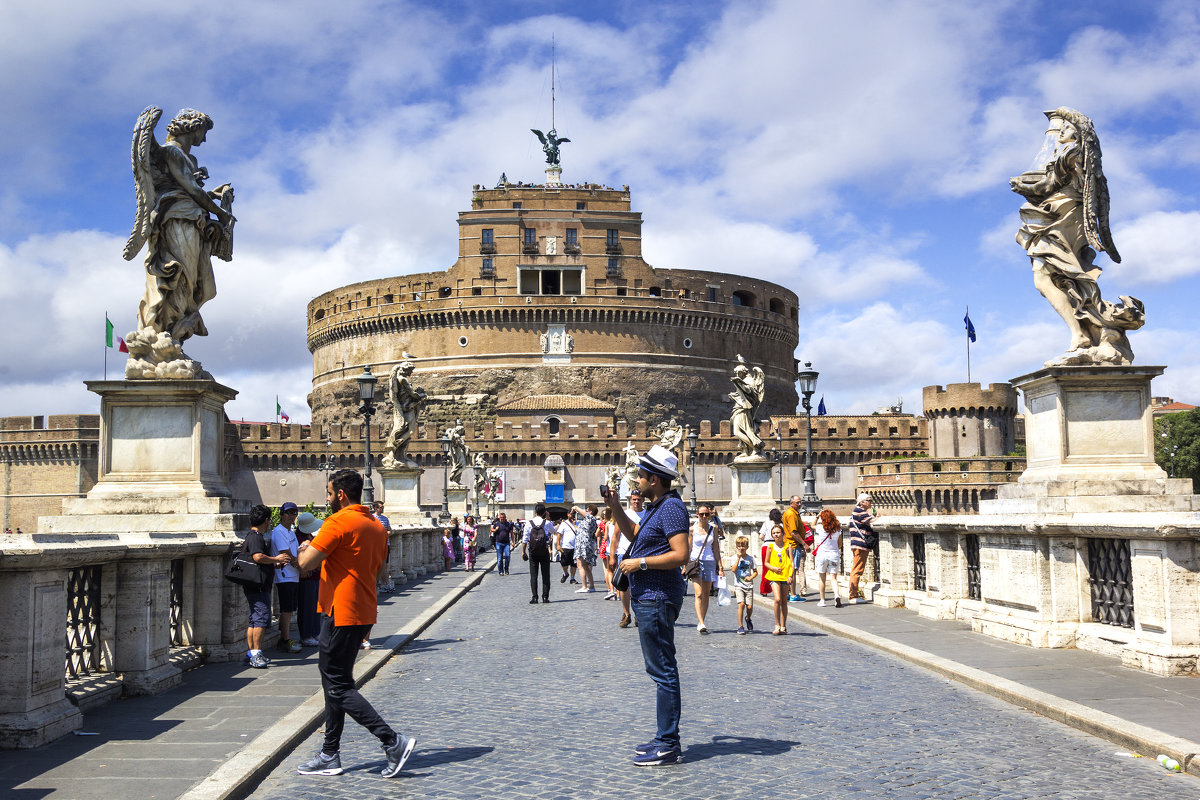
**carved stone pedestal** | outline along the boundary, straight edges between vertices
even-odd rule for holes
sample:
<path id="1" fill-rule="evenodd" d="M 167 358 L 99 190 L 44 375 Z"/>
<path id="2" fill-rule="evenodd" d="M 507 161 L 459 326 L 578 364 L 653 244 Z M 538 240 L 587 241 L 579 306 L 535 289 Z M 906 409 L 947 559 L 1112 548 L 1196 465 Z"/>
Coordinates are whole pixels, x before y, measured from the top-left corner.
<path id="1" fill-rule="evenodd" d="M 775 464 L 766 458 L 759 460 L 735 461 L 728 465 L 732 473 L 732 499 L 721 514 L 723 518 L 756 520 L 760 523 L 766 520 L 771 509 L 777 508 L 778 504 L 774 494 L 773 472 Z"/>
<path id="2" fill-rule="evenodd" d="M 426 526 L 430 524 L 429 516 L 420 510 L 420 492 L 422 468 L 414 464 L 403 466 L 381 468 L 377 469 L 381 478 L 383 490 L 384 512 L 394 528 L 414 526 Z"/>
<path id="3" fill-rule="evenodd" d="M 459 517 L 460 523 L 468 512 L 467 502 L 468 490 L 467 486 L 462 486 L 451 484 L 447 489 L 449 511 L 452 516 Z"/>

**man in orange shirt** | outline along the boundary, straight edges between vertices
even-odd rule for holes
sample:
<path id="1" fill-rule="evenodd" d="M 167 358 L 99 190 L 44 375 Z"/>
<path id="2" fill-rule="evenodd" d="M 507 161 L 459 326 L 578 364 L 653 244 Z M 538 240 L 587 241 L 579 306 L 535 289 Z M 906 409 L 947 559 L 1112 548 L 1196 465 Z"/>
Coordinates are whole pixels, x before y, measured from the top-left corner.
<path id="1" fill-rule="evenodd" d="M 377 619 L 376 577 L 386 555 L 387 539 L 383 526 L 361 502 L 363 477 L 353 470 L 339 470 L 327 483 L 327 502 L 332 511 L 312 540 L 299 550 L 299 566 L 302 571 L 321 567 L 317 609 L 322 615 L 318 663 L 325 697 L 325 740 L 321 751 L 312 759 L 298 766 L 300 775 L 338 775 L 344 771 L 340 763 L 340 741 L 346 713 L 380 740 L 389 764 L 380 772 L 385 778 L 395 777 L 415 748 L 415 738 L 396 733 L 356 689 L 353 673 L 354 663 L 364 637 Z"/>
<path id="2" fill-rule="evenodd" d="M 782 524 L 793 562 L 793 571 L 789 581 L 790 601 L 805 602 L 807 591 L 805 568 L 806 549 L 805 542 L 805 526 L 800 516 L 802 499 L 794 494 L 790 499 L 789 506 L 783 511 Z M 799 582 L 799 591 L 796 590 Z"/>

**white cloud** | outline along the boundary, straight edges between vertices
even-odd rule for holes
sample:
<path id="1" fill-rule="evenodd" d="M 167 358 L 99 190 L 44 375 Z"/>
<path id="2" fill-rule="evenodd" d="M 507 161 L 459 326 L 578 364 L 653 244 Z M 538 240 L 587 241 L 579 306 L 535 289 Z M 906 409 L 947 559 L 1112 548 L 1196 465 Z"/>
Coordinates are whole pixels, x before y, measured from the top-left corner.
<path id="1" fill-rule="evenodd" d="M 1164 283 L 1200 273 L 1200 211 L 1157 211 L 1140 217 L 1129 223 L 1114 227 L 1114 238 L 1122 256 L 1122 263 L 1105 267 L 1109 277 L 1129 284 L 1150 283 Z"/>

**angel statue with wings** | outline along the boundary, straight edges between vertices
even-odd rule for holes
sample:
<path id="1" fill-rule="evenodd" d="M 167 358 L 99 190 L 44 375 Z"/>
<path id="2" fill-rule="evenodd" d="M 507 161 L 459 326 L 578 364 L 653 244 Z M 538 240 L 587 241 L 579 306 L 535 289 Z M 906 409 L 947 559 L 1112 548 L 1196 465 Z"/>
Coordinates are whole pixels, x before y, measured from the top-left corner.
<path id="1" fill-rule="evenodd" d="M 755 420 L 765 396 L 765 374 L 760 367 L 749 367 L 740 353 L 737 357 L 738 362 L 731 380 L 736 389 L 727 395 L 733 403 L 731 418 L 732 431 L 739 441 L 739 454 L 734 461 L 742 461 L 763 458 L 764 442 L 755 429 Z"/>
<path id="2" fill-rule="evenodd" d="M 546 163 L 552 166 L 556 166 L 560 165 L 559 144 L 570 142 L 570 139 L 558 137 L 555 129 L 551 128 L 547 134 L 543 134 L 540 130 L 530 129 L 538 138 L 542 145 L 546 158 Z"/>
<path id="3" fill-rule="evenodd" d="M 426 400 L 426 394 L 423 389 L 413 386 L 410 379 L 414 370 L 414 364 L 409 354 L 404 352 L 405 360 L 392 368 L 388 383 L 388 398 L 392 408 L 392 428 L 386 441 L 382 465 L 387 468 L 395 468 L 401 466 L 416 467 L 416 463 L 407 457 L 407 449 L 416 427 L 419 410 Z"/>
<path id="4" fill-rule="evenodd" d="M 1009 180 L 1011 189 L 1026 199 L 1020 210 L 1021 226 L 1016 237 L 1032 262 L 1035 286 L 1069 327 L 1071 337 L 1067 352 L 1044 365 L 1048 366 L 1109 364 L 1128 365 L 1134 360 L 1126 332 L 1144 325 L 1144 306 L 1139 299 L 1122 295 L 1118 304 L 1102 300 L 1097 280 L 1102 269 L 1092 262 L 1099 252 L 1107 253 L 1114 264 L 1122 261 L 1109 230 L 1109 194 L 1102 166 L 1100 145 L 1091 119 L 1073 109 L 1062 107 L 1045 113 L 1050 122 L 1042 148 L 1029 170 Z"/>
<path id="5" fill-rule="evenodd" d="M 208 377 L 198 362 L 189 359 L 182 351 L 182 343 L 193 335 L 208 335 L 199 308 L 216 296 L 211 256 L 231 261 L 234 218 L 231 211 L 235 193 L 228 183 L 208 192 L 203 186 L 209 175 L 190 151 L 204 142 L 213 122 L 207 115 L 192 109 L 183 109 L 167 125 L 167 140 L 160 146 L 153 135 L 163 110 L 150 106 L 139 116 L 133 134 L 132 159 L 137 205 L 135 222 L 122 256 L 130 261 L 145 247 L 146 285 L 138 312 L 138 329 L 125 338 L 131 355 L 126 366 L 126 379 L 151 379 Z"/>
<path id="6" fill-rule="evenodd" d="M 449 442 L 449 451 L 448 455 L 450 468 L 449 477 L 450 484 L 457 487 L 463 486 L 461 479 L 464 471 L 468 465 L 470 457 L 470 452 L 465 440 L 465 430 L 463 424 L 459 423 L 454 426 L 447 428 L 443 438 Z"/>

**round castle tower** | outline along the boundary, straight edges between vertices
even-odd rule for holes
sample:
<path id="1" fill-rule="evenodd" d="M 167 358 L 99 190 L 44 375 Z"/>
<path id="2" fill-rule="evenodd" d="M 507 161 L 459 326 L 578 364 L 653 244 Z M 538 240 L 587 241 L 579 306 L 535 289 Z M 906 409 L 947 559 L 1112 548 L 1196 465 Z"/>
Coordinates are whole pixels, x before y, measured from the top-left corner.
<path id="1" fill-rule="evenodd" d="M 413 354 L 414 382 L 430 395 L 424 416 L 431 421 L 495 422 L 498 407 L 529 396 L 570 395 L 602 401 L 614 407 L 604 416 L 629 421 L 721 419 L 729 416 L 732 365 L 739 354 L 765 371 L 768 390 L 759 417 L 794 414 L 798 402 L 794 350 L 798 342 L 798 297 L 778 284 L 726 272 L 656 268 L 642 260 L 642 213 L 632 210 L 629 191 L 592 184 L 514 184 L 504 180 L 495 188 L 474 187 L 470 210 L 458 213 L 459 259 L 447 270 L 372 280 L 332 289 L 308 304 L 308 346 L 313 356 L 313 391 L 309 398 L 315 426 L 358 422 L 356 377 L 367 364 L 380 379 L 380 395 L 391 367 Z"/>
<path id="2" fill-rule="evenodd" d="M 923 406 L 928 425 L 931 458 L 1002 456 L 1012 452 L 1015 445 L 1015 419 L 1017 411 L 1017 392 L 1010 383 L 993 383 L 985 389 L 977 383 L 961 383 L 944 386 L 928 386 L 923 388 Z"/>

